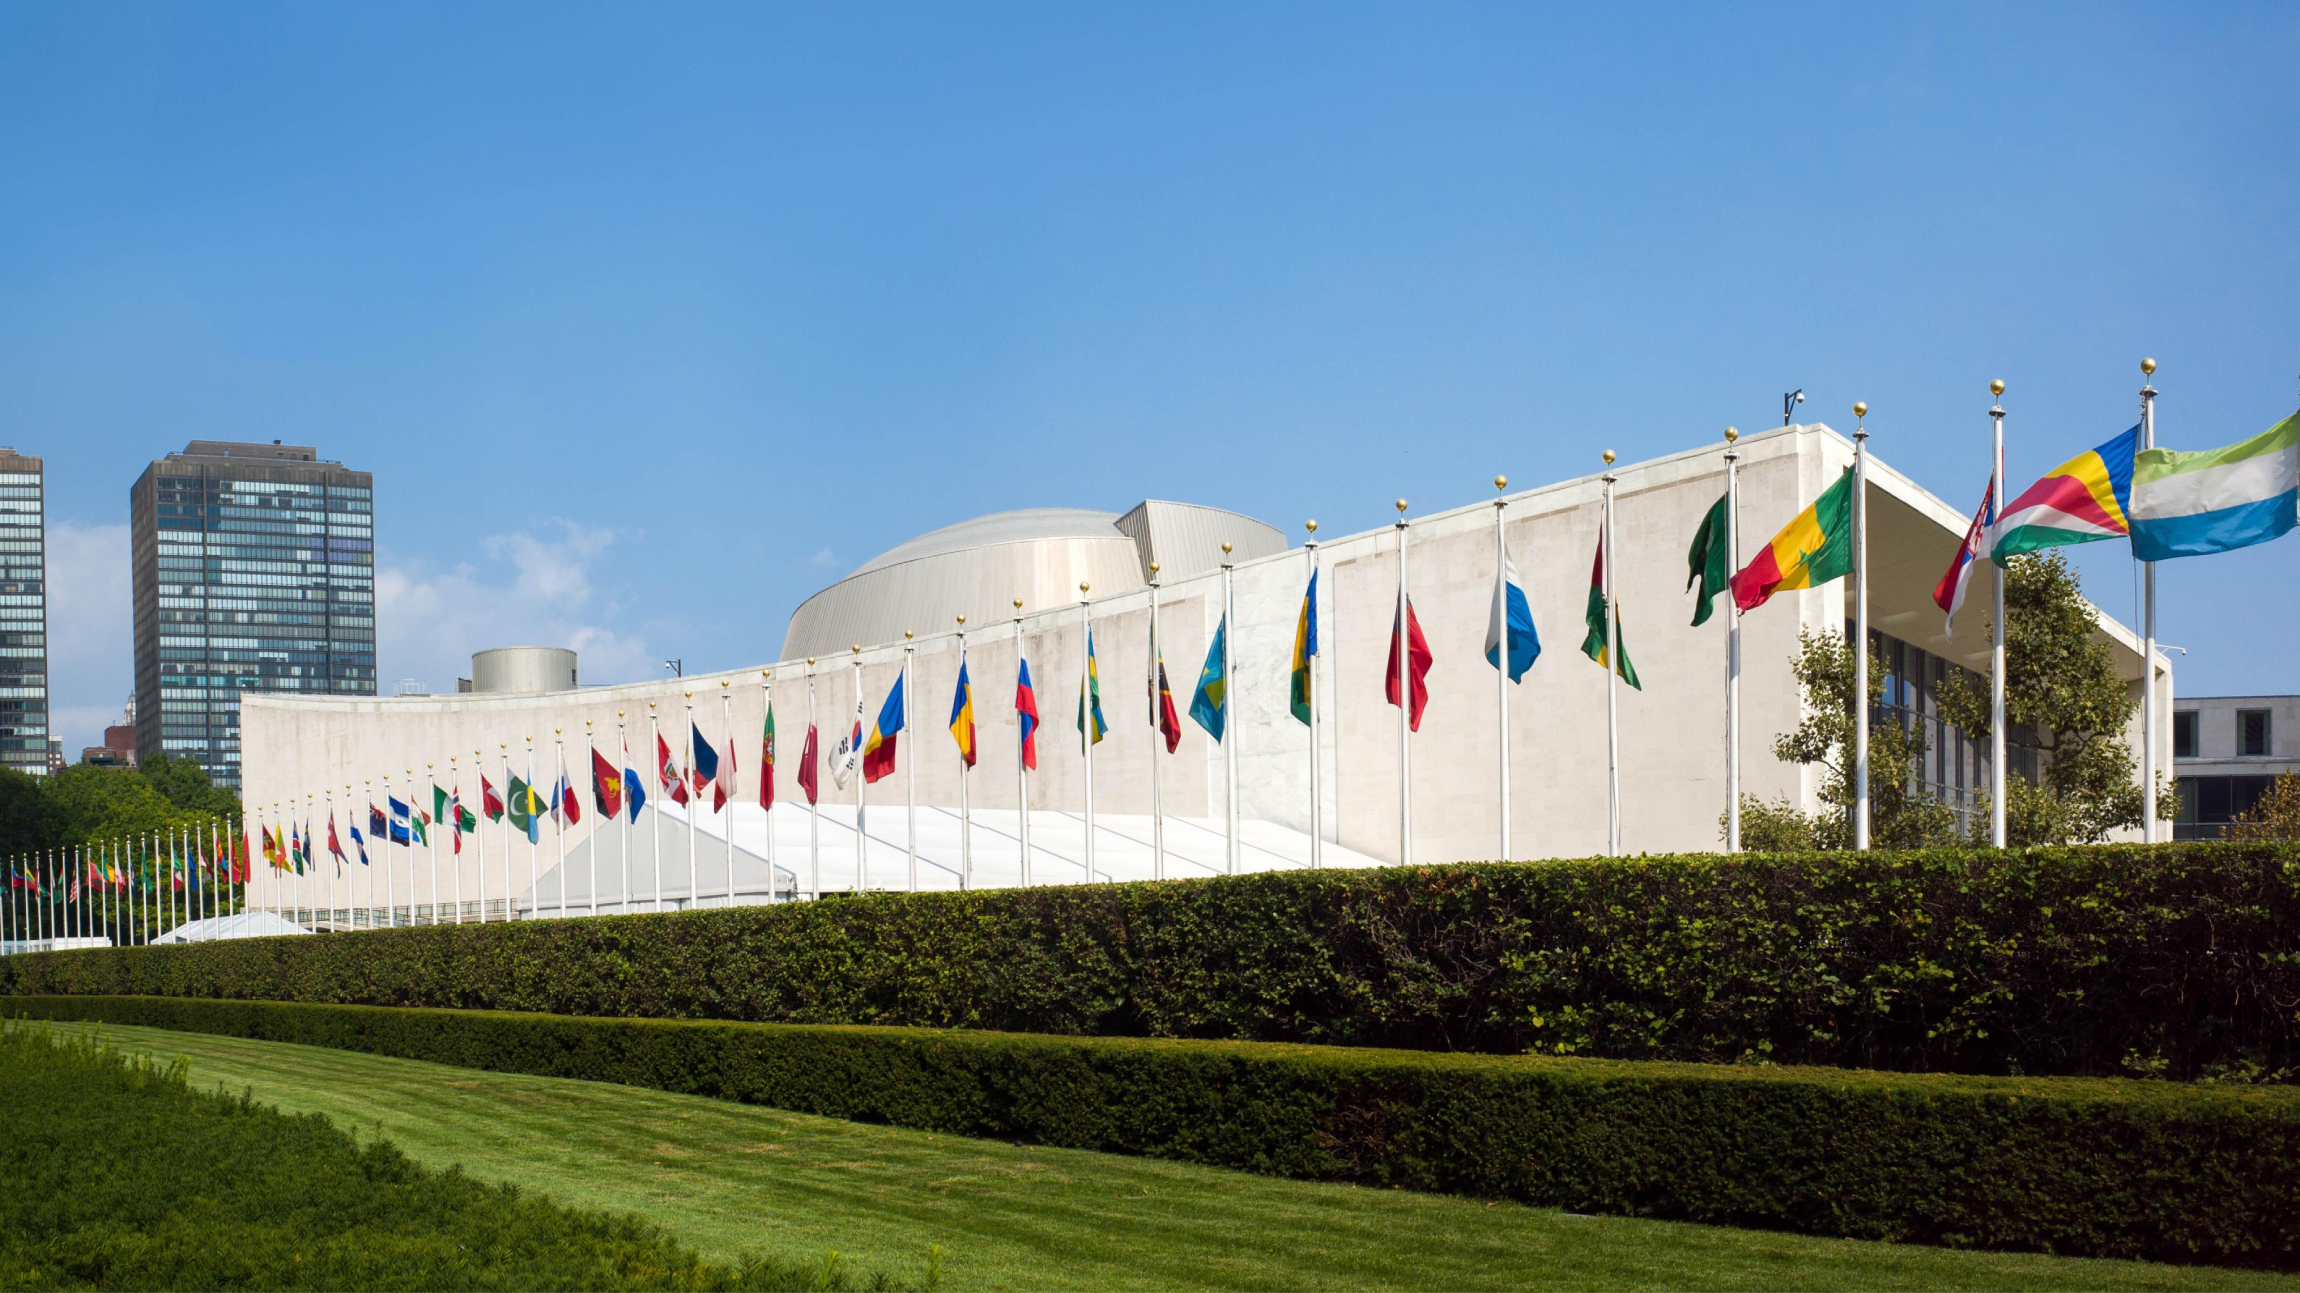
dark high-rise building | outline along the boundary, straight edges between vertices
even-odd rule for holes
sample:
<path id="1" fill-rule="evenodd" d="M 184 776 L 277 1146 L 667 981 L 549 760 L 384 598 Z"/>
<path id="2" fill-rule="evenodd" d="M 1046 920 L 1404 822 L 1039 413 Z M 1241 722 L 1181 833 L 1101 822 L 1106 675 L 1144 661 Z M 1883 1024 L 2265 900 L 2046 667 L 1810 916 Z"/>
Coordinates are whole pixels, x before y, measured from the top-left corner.
<path id="1" fill-rule="evenodd" d="M 49 772 L 50 716 L 47 658 L 46 591 L 43 460 L 0 447 L 0 765 L 41 776 Z"/>
<path id="2" fill-rule="evenodd" d="M 241 777 L 239 696 L 246 691 L 372 696 L 376 689 L 372 502 L 372 476 L 319 458 L 311 446 L 195 441 L 151 465 L 131 489 L 137 753 L 141 762 L 160 754 L 196 757 L 216 784 L 238 788 Z"/>

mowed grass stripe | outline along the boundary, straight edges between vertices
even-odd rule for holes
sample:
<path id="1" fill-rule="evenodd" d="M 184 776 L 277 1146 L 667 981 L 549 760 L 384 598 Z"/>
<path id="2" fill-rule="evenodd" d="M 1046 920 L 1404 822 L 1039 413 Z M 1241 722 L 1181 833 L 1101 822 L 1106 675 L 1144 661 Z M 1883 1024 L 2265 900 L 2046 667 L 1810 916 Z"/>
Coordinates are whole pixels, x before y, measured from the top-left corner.
<path id="1" fill-rule="evenodd" d="M 756 1252 L 816 1262 L 833 1249 L 855 1266 L 917 1279 L 929 1244 L 941 1245 L 946 1286 L 959 1289 L 1645 1288 L 1916 1289 L 1974 1288 L 2297 1289 L 2300 1279 L 2262 1273 L 1879 1244 L 1620 1218 L 1585 1218 L 1521 1205 L 1285 1180 L 1170 1162 L 987 1141 L 843 1121 L 624 1086 L 489 1072 L 319 1048 L 135 1027 L 59 1025 L 95 1029 L 112 1044 L 188 1059 L 195 1086 L 222 1085 L 297 1112 L 321 1112 L 361 1134 L 386 1134 L 416 1160 L 547 1192 L 565 1204 L 640 1212 L 715 1260 Z"/>

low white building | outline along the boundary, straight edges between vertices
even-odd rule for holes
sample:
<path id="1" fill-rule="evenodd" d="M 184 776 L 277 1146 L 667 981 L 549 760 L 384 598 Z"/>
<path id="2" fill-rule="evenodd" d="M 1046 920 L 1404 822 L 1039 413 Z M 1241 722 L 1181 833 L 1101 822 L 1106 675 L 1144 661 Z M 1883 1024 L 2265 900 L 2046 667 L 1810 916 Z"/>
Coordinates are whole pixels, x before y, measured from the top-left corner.
<path id="1" fill-rule="evenodd" d="M 2174 835 L 2181 839 L 2216 839 L 2228 822 L 2252 809 L 2278 776 L 2300 773 L 2300 695 L 2268 696 L 2180 697 L 2174 706 L 2171 740 L 2181 802 Z"/>
<path id="2" fill-rule="evenodd" d="M 913 543 L 938 564 L 925 592 L 870 594 L 902 562 L 876 559 L 793 616 L 792 640 L 822 642 L 849 624 L 881 626 L 860 652 L 844 649 L 708 675 L 552 693 L 343 699 L 264 694 L 243 699 L 246 801 L 260 821 L 324 824 L 329 793 L 340 811 L 436 782 L 479 804 L 478 771 L 500 790 L 509 771 L 550 786 L 563 750 L 568 777 L 588 792 L 589 743 L 645 775 L 650 796 L 658 732 L 685 764 L 688 723 L 737 760 L 739 793 L 755 803 L 765 700 L 773 696 L 778 818 L 805 806 L 796 771 L 811 715 L 826 754 L 859 717 L 866 731 L 910 652 L 912 708 L 896 774 L 860 791 L 872 837 L 902 841 L 911 789 L 941 830 L 961 801 L 961 764 L 947 726 L 962 647 L 945 595 L 955 587 L 970 607 L 964 642 L 982 751 L 963 792 L 970 808 L 1002 812 L 1017 831 L 1016 653 L 1026 652 L 1043 721 L 1027 793 L 1033 813 L 1083 821 L 1088 771 L 1075 724 L 1089 610 L 1108 737 L 1093 749 L 1092 796 L 1097 817 L 1149 820 L 1155 795 L 1167 815 L 1227 825 L 1227 751 L 1186 717 L 1173 754 L 1155 737 L 1147 701 L 1152 597 L 1175 708 L 1185 714 L 1222 609 L 1220 569 L 1147 583 L 1151 546 L 1077 542 L 1077 513 L 1036 540 Z M 1188 509 L 1183 544 L 1195 567 L 1233 525 L 1232 719 L 1239 819 L 1277 839 L 1329 841 L 1334 863 L 1401 860 L 1400 722 L 1383 693 L 1399 566 L 1397 528 L 1320 538 L 1319 805 L 1312 814 L 1310 730 L 1289 713 L 1289 663 L 1311 552 L 1272 549 L 1267 526 L 1210 509 Z M 1624 850 L 1632 853 L 1717 849 L 1726 801 L 1726 613 L 1692 628 L 1685 553 L 1697 526 L 1723 490 L 1722 442 L 1668 457 L 1616 467 L 1616 571 L 1627 649 L 1644 689 L 1618 691 Z M 1580 653 L 1603 485 L 1594 473 L 1500 498 L 1511 558 L 1526 587 L 1544 651 L 1508 697 L 1510 851 L 1519 858 L 1598 855 L 1607 845 L 1606 672 Z M 1501 831 L 1499 678 L 1482 656 L 1496 569 L 1494 500 L 1410 516 L 1408 569 L 1413 603 L 1433 653 L 1428 714 L 1411 742 L 1412 861 L 1493 859 Z M 1961 807 L 1987 782 L 1986 752 L 1940 724 L 1930 697 L 1951 669 L 1987 670 L 1985 595 L 1948 639 L 1930 594 L 1961 540 L 1968 516 L 1872 457 L 1868 489 L 1872 633 L 1894 676 L 1886 703 L 1929 736 L 1923 781 Z M 1842 632 L 1851 609 L 1849 580 L 1780 595 L 1743 619 L 1742 748 L 1745 793 L 1818 807 L 1819 771 L 1775 761 L 1770 744 L 1800 716 L 1790 664 L 1800 628 Z M 1742 556 L 1753 553 L 1852 462 L 1852 444 L 1826 426 L 1801 424 L 1740 439 Z M 441 832 L 439 898 L 526 905 L 530 881 L 557 866 L 560 842 L 547 824 L 534 851 L 491 823 L 457 862 Z M 318 900 L 334 869 L 304 880 L 298 898 L 260 864 L 250 903 L 282 907 L 382 902 L 387 887 L 373 867 Z M 425 853 L 371 844 L 370 855 L 394 857 L 393 900 L 432 895 Z M 780 823 L 757 847 L 806 889 L 817 871 Z M 2137 691 L 2141 670 L 2136 635 L 2102 615 L 2098 632 Z M 565 845 L 579 849 L 598 823 L 588 793 Z M 2170 734 L 2171 672 L 2158 658 L 2159 724 Z M 851 819 L 855 794 L 824 774 L 820 790 Z M 992 584 L 1033 588 L 1018 620 Z M 865 876 L 873 888 L 908 884 L 907 865 Z M 852 869 L 823 868 L 822 889 L 851 887 Z M 928 866 L 921 887 L 955 886 L 953 870 Z M 1292 845 L 1271 844 L 1265 863 L 1291 866 Z M 1013 532 L 1012 513 L 973 534 Z"/>

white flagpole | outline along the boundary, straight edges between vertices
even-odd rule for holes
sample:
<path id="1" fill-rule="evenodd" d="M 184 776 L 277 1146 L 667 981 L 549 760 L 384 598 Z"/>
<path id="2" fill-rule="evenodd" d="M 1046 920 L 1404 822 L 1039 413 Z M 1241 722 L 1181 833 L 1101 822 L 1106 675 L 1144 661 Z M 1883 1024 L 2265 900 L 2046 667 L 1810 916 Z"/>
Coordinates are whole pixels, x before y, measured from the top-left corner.
<path id="1" fill-rule="evenodd" d="M 598 849 L 600 842 L 600 829 L 603 824 L 595 821 L 590 841 L 589 861 L 590 871 L 587 895 L 587 915 L 598 915 L 600 894 Z M 586 776 L 593 780 L 596 790 L 596 755 L 594 721 L 586 718 L 586 753 L 592 757 L 584 761 Z M 570 782 L 569 794 L 579 793 Z M 565 881 L 563 861 L 562 887 L 564 892 Z M 594 795 L 594 810 L 599 806 Z"/>
<path id="2" fill-rule="evenodd" d="M 437 836 L 440 822 L 434 819 L 426 833 L 427 865 L 429 871 L 430 907 L 430 923 L 435 926 L 440 923 L 438 911 L 439 891 L 438 881 Z M 436 767 L 434 763 L 426 762 L 427 790 L 431 791 L 432 807 L 438 807 L 436 791 Z"/>
<path id="3" fill-rule="evenodd" d="M 2156 571 L 2154 562 L 2144 562 L 2143 567 L 2144 606 L 2143 611 L 2142 709 L 2143 731 L 2142 737 L 2144 842 L 2153 843 L 2159 839 L 2158 817 L 2156 680 L 2154 661 L 2156 649 Z M 2153 358 L 2145 358 L 2141 365 L 2145 377 L 2141 395 L 2141 449 L 2154 449 L 2154 399 L 2157 394 L 2150 379 L 2156 366 Z"/>
<path id="4" fill-rule="evenodd" d="M 867 885 L 867 865 L 864 802 L 864 779 L 861 764 L 861 752 L 858 746 L 850 744 L 849 753 L 852 763 L 850 772 L 854 794 L 855 818 L 855 864 L 856 874 L 854 892 L 859 895 Z M 861 718 L 864 710 L 864 697 L 859 658 L 860 644 L 851 644 L 851 670 L 855 700 L 855 716 L 847 735 L 850 742 L 859 739 Z"/>
<path id="5" fill-rule="evenodd" d="M 765 825 L 765 854 L 767 873 L 767 903 L 772 906 L 779 897 L 777 862 L 776 835 L 772 804 L 772 783 L 774 772 L 765 744 L 764 737 L 772 711 L 772 669 L 762 671 L 762 755 L 760 771 L 763 786 L 768 787 L 767 804 L 763 806 Z M 794 873 L 794 891 L 797 885 Z"/>
<path id="6" fill-rule="evenodd" d="M 223 875 L 224 856 L 216 852 L 219 822 L 211 818 L 210 829 L 210 873 L 211 885 L 208 897 L 208 907 L 213 916 L 219 918 L 225 914 L 222 908 L 222 900 L 214 891 L 214 886 Z M 224 843 L 228 849 L 228 833 Z M 223 880 L 224 884 L 228 885 L 228 880 Z"/>
<path id="7" fill-rule="evenodd" d="M 1866 467 L 1865 444 L 1867 434 L 1859 419 L 1865 418 L 1866 402 L 1856 402 L 1855 463 L 1853 510 L 1856 617 L 1854 700 L 1855 734 L 1855 815 L 1854 846 L 1857 851 L 1870 848 L 1872 808 L 1869 781 L 1869 709 L 1867 681 L 1869 676 L 1866 517 Z"/>
<path id="8" fill-rule="evenodd" d="M 1320 707 L 1323 691 L 1317 680 L 1317 658 L 1314 654 L 1303 661 L 1307 676 L 1310 716 L 1309 730 L 1310 774 L 1310 864 L 1313 869 L 1322 869 L 1323 817 L 1322 810 L 1322 761 Z M 1318 541 L 1314 538 L 1319 524 L 1314 518 L 1305 522 L 1308 536 L 1305 542 L 1306 563 L 1313 585 L 1319 573 Z M 1316 634 L 1314 605 L 1309 633 Z"/>
<path id="9" fill-rule="evenodd" d="M 973 876 L 971 860 L 971 827 L 968 762 L 963 751 L 958 769 L 961 830 L 961 852 L 960 889 L 965 890 L 973 888 Z M 967 672 L 967 661 L 965 631 L 965 615 L 959 614 L 956 618 L 961 667 L 960 672 L 969 682 L 968 708 L 971 722 L 971 676 Z M 974 742 L 974 752 L 979 753 L 979 725 L 975 725 L 970 737 Z"/>
<path id="10" fill-rule="evenodd" d="M 329 874 L 328 893 L 330 908 L 330 927 L 334 926 L 334 915 L 336 904 L 336 872 L 340 872 L 340 865 L 331 847 L 331 863 L 336 869 Z M 331 838 L 335 835 L 335 824 L 333 814 L 332 787 L 325 792 L 326 808 L 330 822 Z"/>
<path id="11" fill-rule="evenodd" d="M 916 791 L 915 776 L 920 739 L 913 721 L 912 688 L 913 631 L 906 629 L 904 651 L 900 674 L 903 703 L 902 721 L 904 733 L 910 735 L 914 743 L 913 755 L 902 759 L 906 774 L 906 803 L 907 891 L 915 893 L 918 889 L 916 833 Z"/>
<path id="12" fill-rule="evenodd" d="M 1511 647 L 1507 594 L 1508 562 L 1505 527 L 1506 497 L 1497 497 L 1495 504 L 1496 573 L 1494 589 L 1497 636 L 1496 643 L 1499 824 L 1499 852 L 1496 860 L 1507 861 L 1512 857 L 1511 829 L 1512 823 L 1510 772 L 1509 672 Z M 1497 475 L 1493 481 L 1498 494 L 1507 490 L 1507 476 Z"/>
<path id="13" fill-rule="evenodd" d="M 1993 617 L 1991 655 L 1991 845 L 2002 850 L 2007 845 L 2006 758 L 2005 718 L 2006 610 L 2005 569 L 1994 561 L 1995 525 L 2004 501 L 2003 412 L 2000 403 L 1992 407 L 1993 446 L 1989 537 L 1993 598 Z"/>
<path id="14" fill-rule="evenodd" d="M 1029 835 L 1028 769 L 1022 758 L 1023 749 L 1019 736 L 1020 716 L 1018 712 L 1017 772 L 1018 776 L 1018 836 L 1020 847 L 1019 884 L 1027 889 L 1031 882 L 1031 865 Z M 1016 597 L 1013 601 L 1017 663 L 1018 691 L 1020 673 L 1025 661 L 1021 609 L 1023 605 L 1022 599 Z"/>
<path id="15" fill-rule="evenodd" d="M 681 770 L 681 779 L 690 796 L 686 814 L 689 870 L 689 892 L 686 909 L 695 909 L 699 897 L 696 858 L 696 829 L 701 807 L 700 794 L 694 787 L 693 779 L 695 732 L 691 689 L 684 689 L 687 729 L 686 764 Z"/>
<path id="16" fill-rule="evenodd" d="M 1079 586 L 1083 636 L 1083 653 L 1080 698 L 1080 726 L 1082 742 L 1084 778 L 1084 854 L 1085 880 L 1090 883 L 1096 879 L 1093 789 L 1094 699 L 1093 690 L 1095 662 L 1092 650 L 1092 625 L 1088 583 L 1082 581 Z"/>
<path id="17" fill-rule="evenodd" d="M 820 900 L 822 872 L 820 846 L 819 778 L 821 769 L 816 767 L 808 769 L 809 776 L 816 781 L 818 792 L 809 796 L 810 836 L 810 894 L 813 899 Z M 801 755 L 803 760 L 820 759 L 814 667 L 816 662 L 814 657 L 807 657 L 804 675 L 807 698 L 807 721 L 809 734 L 816 737 L 817 749 L 809 750 L 807 741 L 802 740 Z"/>
<path id="18" fill-rule="evenodd" d="M 1741 614 L 1729 580 L 1726 592 L 1728 603 L 1728 632 L 1726 718 L 1728 752 L 1727 783 L 1728 799 L 1726 852 L 1737 853 L 1741 850 L 1741 755 L 1740 726 Z M 1728 426 L 1725 435 L 1728 447 L 1725 454 L 1726 474 L 1728 571 L 1737 572 L 1740 568 L 1738 550 L 1737 429 Z"/>
<path id="19" fill-rule="evenodd" d="M 1400 516 L 1396 523 L 1398 584 L 1395 641 L 1393 653 L 1398 686 L 1398 732 L 1400 765 L 1399 788 L 1399 815 L 1401 835 L 1400 864 L 1410 866 L 1412 862 L 1411 774 L 1410 751 L 1412 691 L 1410 669 L 1410 632 L 1407 551 L 1408 523 L 1404 516 L 1408 501 L 1401 498 L 1395 503 Z"/>
<path id="20" fill-rule="evenodd" d="M 651 833 L 651 859 L 654 893 L 652 911 L 662 911 L 662 866 L 660 828 L 660 802 L 658 812 L 650 819 Z M 658 799 L 664 798 L 667 794 L 662 775 L 663 744 L 660 736 L 657 710 L 658 702 L 649 701 L 650 740 L 649 757 L 657 762 Z"/>
<path id="21" fill-rule="evenodd" d="M 631 820 L 634 815 L 629 801 L 631 787 L 621 784 L 624 772 L 630 765 L 626 727 L 626 711 L 617 710 L 619 759 L 616 771 L 619 789 L 618 812 L 621 841 L 620 857 L 621 877 L 618 895 L 617 912 L 627 914 L 630 909 L 630 866 Z"/>
<path id="22" fill-rule="evenodd" d="M 1161 647 L 1158 635 L 1159 584 L 1160 563 L 1153 561 L 1148 566 L 1150 589 L 1148 615 L 1149 647 L 1148 683 L 1149 703 L 1149 749 L 1152 825 L 1153 879 L 1166 879 L 1161 766 L 1163 735 L 1160 729 L 1163 710 L 1159 686 Z"/>
<path id="23" fill-rule="evenodd" d="M 535 792 L 532 769 L 534 737 L 525 736 L 525 802 L 521 805 L 529 821 L 530 920 L 540 920 L 541 914 L 538 868 L 538 842 L 535 836 L 540 830 L 535 818 L 538 797 Z"/>
<path id="24" fill-rule="evenodd" d="M 725 744 L 722 754 L 723 783 L 732 791 L 735 787 L 735 779 L 738 768 L 735 746 L 736 738 L 731 715 L 731 680 L 721 679 Z M 722 825 L 724 834 L 727 874 L 726 905 L 731 908 L 735 905 L 736 882 L 735 873 L 735 847 L 733 843 L 733 816 L 736 802 L 734 795 L 730 794 L 724 807 Z M 771 861 L 767 878 L 770 899 L 774 888 Z"/>
<path id="25" fill-rule="evenodd" d="M 564 798 L 571 788 L 565 773 L 563 726 L 554 725 L 554 754 L 557 771 L 555 785 L 554 833 L 558 851 L 557 882 L 559 890 L 558 917 L 564 920 L 568 915 L 567 893 L 568 875 L 566 868 L 566 816 Z"/>
<path id="26" fill-rule="evenodd" d="M 1607 470 L 1602 476 L 1603 494 L 1601 533 L 1600 589 L 1605 620 L 1608 739 L 1608 857 L 1618 856 L 1621 851 L 1621 832 L 1617 682 L 1620 669 L 1619 619 L 1611 572 L 1615 558 L 1613 513 L 1615 477 L 1610 468 L 1616 457 L 1613 449 L 1602 451 Z"/>
<path id="27" fill-rule="evenodd" d="M 1225 874 L 1236 875 L 1239 861 L 1238 832 L 1239 825 L 1236 750 L 1239 737 L 1235 699 L 1238 688 L 1234 668 L 1233 634 L 1229 632 L 1227 622 L 1233 611 L 1234 564 L 1231 560 L 1232 544 L 1226 540 L 1222 544 L 1222 609 L 1219 621 L 1223 652 L 1223 748 L 1225 763 Z"/>

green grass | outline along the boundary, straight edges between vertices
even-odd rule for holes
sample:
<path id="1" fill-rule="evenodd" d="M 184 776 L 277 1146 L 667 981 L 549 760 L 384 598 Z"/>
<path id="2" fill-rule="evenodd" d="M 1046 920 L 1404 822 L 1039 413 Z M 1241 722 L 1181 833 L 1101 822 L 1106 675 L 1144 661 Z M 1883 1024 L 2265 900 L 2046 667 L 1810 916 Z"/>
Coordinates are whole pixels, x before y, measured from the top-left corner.
<path id="1" fill-rule="evenodd" d="M 418 1161 L 544 1191 L 563 1204 L 642 1214 L 709 1259 L 729 1261 L 746 1254 L 803 1262 L 836 1250 L 852 1267 L 920 1279 L 929 1244 L 943 1248 L 942 1281 L 950 1289 L 1154 1288 L 2215 1289 L 2300 1288 L 2300 1278 L 2253 1272 L 1923 1248 L 1620 1218 L 1583 1217 L 1519 1205 L 1269 1178 L 1178 1163 L 1018 1145 L 848 1122 L 630 1087 L 478 1071 L 311 1047 L 142 1028 L 68 1025 L 93 1030 L 107 1042 L 186 1060 L 195 1085 L 221 1084 L 294 1112 L 323 1112 L 345 1127 L 387 1136 Z"/>
<path id="2" fill-rule="evenodd" d="M 751 1259 L 714 1267 L 656 1226 L 626 1213 L 571 1209 L 519 1189 L 413 1163 L 386 1140 L 359 1141 L 320 1115 L 291 1115 L 248 1098 L 190 1088 L 184 1065 L 151 1052 L 121 1053 L 76 1029 L 60 1034 L 44 1025 L 0 1025 L 0 1288 L 439 1289 L 805 1289 L 853 1286 L 832 1267 Z"/>

